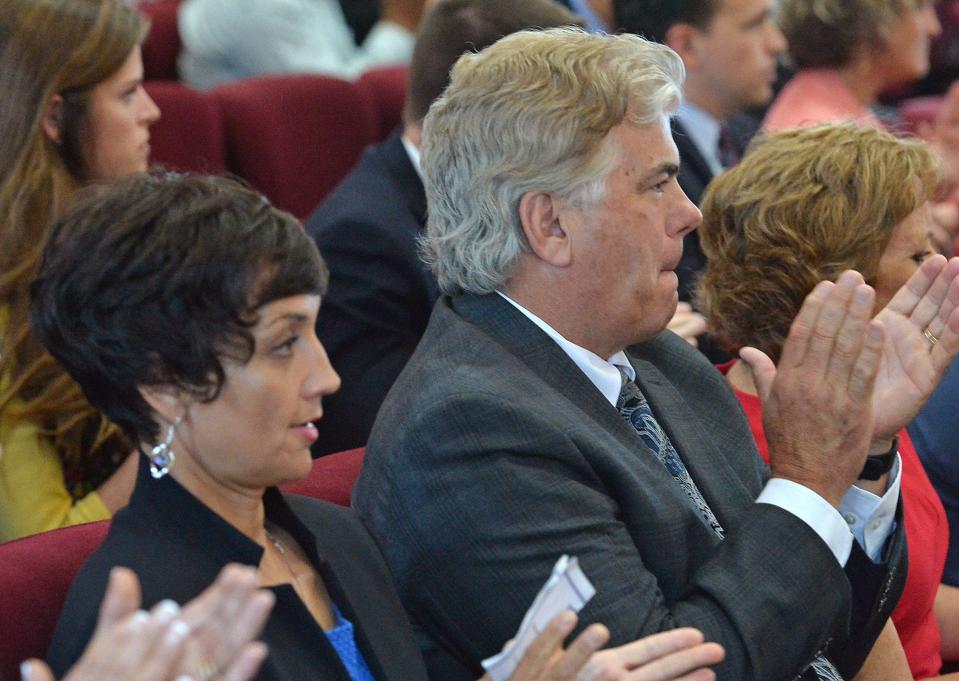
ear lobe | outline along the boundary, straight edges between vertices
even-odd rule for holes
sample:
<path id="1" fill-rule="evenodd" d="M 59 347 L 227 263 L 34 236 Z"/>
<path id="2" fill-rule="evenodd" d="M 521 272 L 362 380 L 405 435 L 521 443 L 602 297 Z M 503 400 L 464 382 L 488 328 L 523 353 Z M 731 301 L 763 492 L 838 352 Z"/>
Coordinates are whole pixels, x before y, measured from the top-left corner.
<path id="1" fill-rule="evenodd" d="M 45 108 L 41 121 L 41 128 L 44 134 L 54 145 L 58 146 L 62 144 L 63 126 L 63 97 L 58 94 L 51 97 Z"/>
<path id="2" fill-rule="evenodd" d="M 664 43 L 680 56 L 688 70 L 698 68 L 700 63 L 697 46 L 697 39 L 701 31 L 691 24 L 681 22 L 673 25 L 668 29 L 664 37 Z"/>
<path id="3" fill-rule="evenodd" d="M 528 192 L 522 196 L 519 207 L 520 221 L 530 248 L 539 259 L 555 267 L 567 267 L 571 261 L 569 236 L 563 226 L 560 217 L 559 199 L 553 194 L 546 192 Z"/>
<path id="4" fill-rule="evenodd" d="M 153 411 L 166 421 L 172 423 L 179 417 L 183 416 L 185 408 L 181 391 L 169 386 L 139 386 L 137 390 Z"/>

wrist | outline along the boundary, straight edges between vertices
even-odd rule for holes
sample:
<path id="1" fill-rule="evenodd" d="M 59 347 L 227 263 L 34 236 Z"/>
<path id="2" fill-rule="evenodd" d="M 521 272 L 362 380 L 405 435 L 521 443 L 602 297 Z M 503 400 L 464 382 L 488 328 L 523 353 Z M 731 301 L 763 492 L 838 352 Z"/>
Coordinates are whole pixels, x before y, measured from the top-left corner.
<path id="1" fill-rule="evenodd" d="M 888 443 L 887 449 L 874 453 L 873 446 L 881 446 L 886 443 L 874 441 L 870 448 L 870 452 L 867 457 L 858 480 L 876 481 L 880 481 L 891 469 L 896 457 L 898 446 L 898 437 L 894 437 Z"/>

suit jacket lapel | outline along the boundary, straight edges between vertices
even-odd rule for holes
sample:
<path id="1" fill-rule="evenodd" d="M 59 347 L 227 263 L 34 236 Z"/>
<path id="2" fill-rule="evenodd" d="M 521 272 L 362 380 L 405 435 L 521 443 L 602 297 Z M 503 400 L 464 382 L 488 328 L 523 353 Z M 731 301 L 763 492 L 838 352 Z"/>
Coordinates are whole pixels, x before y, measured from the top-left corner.
<path id="1" fill-rule="evenodd" d="M 666 432 L 698 488 L 723 527 L 727 529 L 735 519 L 724 514 L 727 508 L 742 509 L 755 499 L 731 466 L 716 464 L 725 461 L 725 457 L 719 450 L 714 440 L 708 436 L 699 418 L 690 408 L 687 402 L 666 377 L 650 362 L 634 356 L 630 358 L 637 373 L 637 383 L 648 401 L 657 420 Z"/>
<path id="2" fill-rule="evenodd" d="M 681 504 L 688 503 L 679 487 L 653 452 L 646 447 L 635 431 L 561 348 L 540 329 L 505 300 L 496 294 L 484 296 L 463 295 L 453 300 L 453 308 L 466 319 L 481 328 L 544 380 L 560 395 L 567 399 L 572 407 L 578 409 L 616 439 L 627 450 L 633 453 L 652 479 L 660 479 L 664 489 L 674 490 Z"/>

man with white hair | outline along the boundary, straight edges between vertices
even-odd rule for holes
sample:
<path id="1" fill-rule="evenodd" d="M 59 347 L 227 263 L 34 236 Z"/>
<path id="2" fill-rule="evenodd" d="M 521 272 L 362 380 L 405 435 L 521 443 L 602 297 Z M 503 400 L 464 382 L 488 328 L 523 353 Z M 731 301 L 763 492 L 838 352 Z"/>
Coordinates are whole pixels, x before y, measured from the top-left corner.
<path id="1" fill-rule="evenodd" d="M 702 218 L 675 181 L 679 160 L 668 122 L 680 101 L 683 65 L 673 50 L 633 35 L 598 36 L 571 29 L 518 33 L 456 63 L 449 87 L 431 109 L 423 130 L 423 165 L 429 210 L 425 252 L 442 292 L 422 341 L 391 391 L 373 429 L 353 503 L 383 549 L 435 680 L 475 679 L 480 661 L 516 631 L 525 609 L 560 554 L 574 554 L 597 589 L 580 620 L 605 622 L 615 642 L 689 623 L 726 648 L 727 658 L 716 670 L 719 679 L 840 679 L 855 675 L 901 591 L 905 568 L 902 522 L 895 522 L 900 469 L 894 442 L 875 437 L 873 423 L 911 418 L 959 347 L 959 260 L 930 259 L 876 320 L 870 320 L 874 293 L 854 271 L 816 288 L 800 311 L 778 367 L 754 348 L 743 351 L 763 394 L 773 472 L 768 482 L 743 414 L 723 378 L 700 354 L 665 328 L 677 305 L 677 268 L 684 238 Z M 860 476 L 876 477 L 886 492 L 879 497 L 852 486 Z"/>

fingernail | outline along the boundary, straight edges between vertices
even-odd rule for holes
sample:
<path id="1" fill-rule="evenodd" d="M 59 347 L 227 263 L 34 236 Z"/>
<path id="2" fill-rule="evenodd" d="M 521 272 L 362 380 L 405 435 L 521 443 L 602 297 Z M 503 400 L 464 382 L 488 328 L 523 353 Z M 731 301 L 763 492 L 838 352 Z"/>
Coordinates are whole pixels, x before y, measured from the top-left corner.
<path id="1" fill-rule="evenodd" d="M 561 627 L 566 628 L 570 628 L 574 626 L 576 621 L 576 616 L 573 612 L 569 611 L 565 611 L 560 614 L 559 619 L 559 623 Z"/>
<path id="2" fill-rule="evenodd" d="M 168 599 L 162 601 L 156 606 L 155 615 L 158 621 L 165 623 L 170 621 L 179 613 L 180 609 L 179 605 L 175 601 Z"/>
<path id="3" fill-rule="evenodd" d="M 176 620 L 171 624 L 169 629 L 164 638 L 164 644 L 170 647 L 178 645 L 182 639 L 189 635 L 190 631 L 190 627 L 183 620 Z"/>
<path id="4" fill-rule="evenodd" d="M 150 618 L 150 614 L 143 610 L 139 610 L 131 617 L 131 626 L 135 629 L 139 629 L 143 627 L 147 622 Z"/>
<path id="5" fill-rule="evenodd" d="M 22 681 L 31 681 L 33 677 L 32 670 L 32 665 L 27 661 L 23 661 L 20 665 L 20 673 Z"/>

